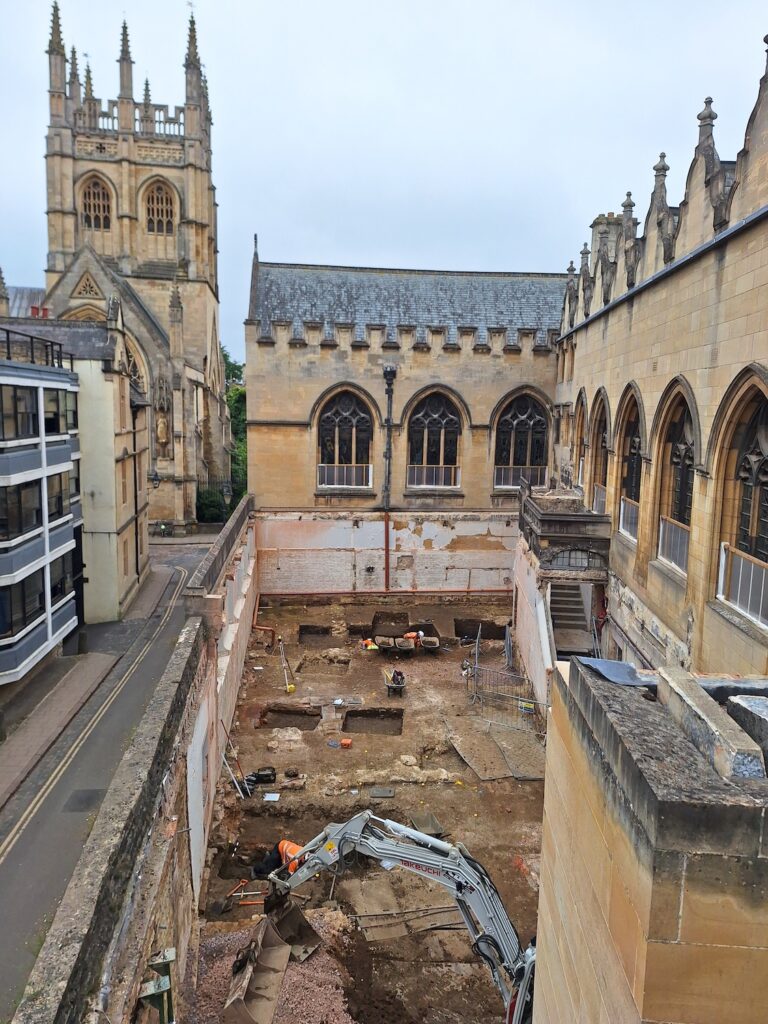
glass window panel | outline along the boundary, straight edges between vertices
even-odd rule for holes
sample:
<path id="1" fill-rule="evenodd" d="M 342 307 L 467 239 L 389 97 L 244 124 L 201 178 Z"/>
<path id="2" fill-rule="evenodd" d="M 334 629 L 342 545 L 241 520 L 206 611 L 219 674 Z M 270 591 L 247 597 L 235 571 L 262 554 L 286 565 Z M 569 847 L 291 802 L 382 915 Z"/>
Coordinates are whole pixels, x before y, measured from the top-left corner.
<path id="1" fill-rule="evenodd" d="M 1 391 L 2 401 L 2 416 L 3 438 L 7 440 L 16 438 L 16 421 L 14 407 L 14 387 L 3 384 Z"/>
<path id="2" fill-rule="evenodd" d="M 38 432 L 37 393 L 34 388 L 16 388 L 15 400 L 16 404 L 16 427 L 18 437 L 29 437 L 36 436 Z"/>
<path id="3" fill-rule="evenodd" d="M 65 432 L 64 419 L 64 404 L 62 400 L 65 393 L 47 388 L 44 393 L 44 402 L 45 430 L 46 434 L 59 434 Z"/>
<path id="4" fill-rule="evenodd" d="M 78 425 L 78 409 L 77 405 L 78 397 L 76 392 L 70 391 L 66 391 L 66 415 L 67 429 L 71 431 L 77 429 Z"/>
<path id="5" fill-rule="evenodd" d="M 0 637 L 6 637 L 12 634 L 11 587 L 2 587 L 0 590 Z"/>
<path id="6" fill-rule="evenodd" d="M 23 533 L 32 530 L 42 525 L 42 518 L 41 485 L 39 480 L 22 485 L 21 492 L 21 514 Z"/>

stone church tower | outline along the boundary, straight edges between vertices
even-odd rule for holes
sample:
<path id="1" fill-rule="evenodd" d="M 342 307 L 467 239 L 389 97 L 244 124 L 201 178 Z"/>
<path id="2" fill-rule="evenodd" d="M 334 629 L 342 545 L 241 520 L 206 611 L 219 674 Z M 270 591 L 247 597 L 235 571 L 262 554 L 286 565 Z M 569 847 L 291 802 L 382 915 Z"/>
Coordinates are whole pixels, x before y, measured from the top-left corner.
<path id="1" fill-rule="evenodd" d="M 47 135 L 47 205 L 48 247 L 45 304 L 54 318 L 104 321 L 109 298 L 119 298 L 126 327 L 130 369 L 135 385 L 146 394 L 151 410 L 149 453 L 145 462 L 150 483 L 150 519 L 171 521 L 181 528 L 195 520 L 198 484 L 220 486 L 229 479 L 229 420 L 218 326 L 219 312 L 217 273 L 217 207 L 211 173 L 211 120 L 206 79 L 200 62 L 194 16 L 190 18 L 185 62 L 186 92 L 184 105 L 173 108 L 152 101 L 149 81 L 144 82 L 142 99 L 134 98 L 133 69 L 127 25 L 123 22 L 119 53 L 119 89 L 117 99 L 104 102 L 95 96 L 90 67 L 86 65 L 82 82 L 75 47 L 66 58 L 58 4 L 54 2 L 48 51 L 50 75 L 50 122 Z"/>

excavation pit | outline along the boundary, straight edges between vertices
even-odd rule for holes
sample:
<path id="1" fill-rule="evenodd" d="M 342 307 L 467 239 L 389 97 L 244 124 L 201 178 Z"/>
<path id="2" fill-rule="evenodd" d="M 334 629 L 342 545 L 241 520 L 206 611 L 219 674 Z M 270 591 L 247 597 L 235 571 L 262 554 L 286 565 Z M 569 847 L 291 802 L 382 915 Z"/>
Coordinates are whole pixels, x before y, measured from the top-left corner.
<path id="1" fill-rule="evenodd" d="M 480 628 L 482 640 L 505 640 L 506 626 L 489 619 L 455 618 L 454 623 L 454 633 L 457 638 L 468 637 L 476 638 Z"/>
<path id="2" fill-rule="evenodd" d="M 326 647 L 330 633 L 330 627 L 325 625 L 309 623 L 310 624 L 300 624 L 298 631 L 298 639 L 300 644 L 305 645 Z"/>
<path id="3" fill-rule="evenodd" d="M 347 710 L 341 731 L 348 733 L 386 735 L 402 735 L 404 710 L 392 708 L 362 708 Z"/>
<path id="4" fill-rule="evenodd" d="M 316 729 L 321 719 L 321 714 L 319 710 L 314 708 L 277 708 L 267 708 L 262 718 L 261 724 L 267 728 L 296 728 L 302 731 L 311 731 Z"/>

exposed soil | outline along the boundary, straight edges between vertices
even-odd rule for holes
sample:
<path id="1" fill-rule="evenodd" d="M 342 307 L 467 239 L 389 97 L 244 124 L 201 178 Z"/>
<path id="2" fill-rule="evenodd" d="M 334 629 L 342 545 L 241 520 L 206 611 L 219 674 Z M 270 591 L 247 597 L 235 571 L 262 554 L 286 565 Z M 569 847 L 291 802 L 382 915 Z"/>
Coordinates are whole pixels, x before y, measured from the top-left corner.
<path id="1" fill-rule="evenodd" d="M 363 651 L 344 623 L 372 623 L 378 606 L 360 603 L 282 606 L 262 611 L 259 622 L 280 632 L 297 679 L 296 692 L 287 697 L 278 655 L 265 652 L 266 633 L 253 633 L 232 733 L 245 773 L 270 764 L 277 771 L 276 783 L 260 787 L 251 799 L 240 803 L 230 786 L 220 785 L 212 833 L 198 992 L 220 978 L 215 1000 L 207 992 L 194 1024 L 214 1022 L 215 1005 L 223 1007 L 221 988 L 238 945 L 231 932 L 240 927 L 240 946 L 257 908 L 235 906 L 223 916 L 214 910 L 254 858 L 259 858 L 283 837 L 306 843 L 332 822 L 343 822 L 369 806 L 377 815 L 411 825 L 410 814 L 432 812 L 453 842 L 461 841 L 491 874 L 523 944 L 535 933 L 543 784 L 506 778 L 483 783 L 449 743 L 452 720 L 474 715 L 460 667 L 468 652 L 454 645 L 432 656 L 420 651 L 408 658 Z M 478 1024 L 502 1019 L 502 1005 L 487 968 L 475 955 L 447 891 L 417 875 L 367 862 L 355 864 L 334 883 L 331 876 L 317 876 L 301 888 L 310 912 L 328 902 L 333 884 L 334 934 L 297 972 L 291 964 L 282 989 L 289 996 L 273 1024 L 345 1024 L 352 1019 L 363 1024 Z M 454 618 L 505 623 L 509 608 L 503 603 L 479 602 L 424 606 L 414 601 L 397 611 L 411 622 L 433 622 L 443 638 L 454 632 Z M 396 663 L 406 672 L 406 696 L 388 698 L 382 670 Z M 483 664 L 504 668 L 502 641 L 482 641 Z M 373 800 L 370 791 L 374 785 L 394 788 L 392 799 Z M 277 803 L 263 802 L 264 791 L 280 794 Z M 339 746 L 343 736 L 353 740 L 350 748 Z"/>

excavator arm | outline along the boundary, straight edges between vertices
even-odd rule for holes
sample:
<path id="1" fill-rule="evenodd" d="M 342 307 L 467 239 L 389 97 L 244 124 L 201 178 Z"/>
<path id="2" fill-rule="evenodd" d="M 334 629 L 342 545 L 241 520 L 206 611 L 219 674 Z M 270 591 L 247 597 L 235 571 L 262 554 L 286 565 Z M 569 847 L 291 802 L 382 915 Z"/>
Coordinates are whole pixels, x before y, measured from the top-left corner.
<path id="1" fill-rule="evenodd" d="M 401 868 L 442 886 L 453 896 L 470 936 L 474 952 L 486 962 L 504 1001 L 507 1024 L 523 1024 L 530 1019 L 536 947 L 521 948 L 519 937 L 507 914 L 494 883 L 482 865 L 472 857 L 462 844 L 450 844 L 391 820 L 378 817 L 367 809 L 342 824 L 330 824 L 296 854 L 295 859 L 269 875 L 270 894 L 265 901 L 265 912 L 269 914 L 279 908 L 295 889 L 322 871 L 340 874 L 349 855 L 355 852 L 376 860 L 386 869 Z"/>

